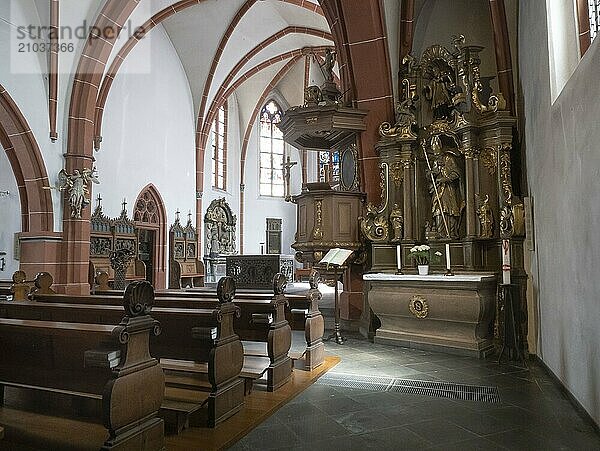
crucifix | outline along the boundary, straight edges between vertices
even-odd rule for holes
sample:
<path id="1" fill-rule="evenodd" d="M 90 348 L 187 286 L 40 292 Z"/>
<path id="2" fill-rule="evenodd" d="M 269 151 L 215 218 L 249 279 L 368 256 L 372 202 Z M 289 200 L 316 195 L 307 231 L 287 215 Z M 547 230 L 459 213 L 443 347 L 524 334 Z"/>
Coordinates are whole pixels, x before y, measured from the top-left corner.
<path id="1" fill-rule="evenodd" d="M 286 189 L 285 198 L 286 202 L 291 200 L 291 168 L 299 162 L 292 162 L 290 156 L 287 156 L 287 161 L 283 164 L 284 172 L 285 185 Z"/>
<path id="2" fill-rule="evenodd" d="M 124 198 L 122 204 L 122 210 L 123 212 L 126 211 L 126 204 L 127 206 L 126 198 Z"/>
<path id="3" fill-rule="evenodd" d="M 97 203 L 97 208 L 100 208 L 101 206 L 101 201 L 104 199 L 102 199 L 100 194 L 99 193 L 96 199 Z"/>

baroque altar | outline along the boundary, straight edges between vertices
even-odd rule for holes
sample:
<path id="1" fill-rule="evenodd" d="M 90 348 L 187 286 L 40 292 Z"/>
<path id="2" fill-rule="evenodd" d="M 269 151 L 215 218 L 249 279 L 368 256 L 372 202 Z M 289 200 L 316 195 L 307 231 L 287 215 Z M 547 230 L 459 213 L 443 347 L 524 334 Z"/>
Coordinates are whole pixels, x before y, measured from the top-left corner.
<path id="1" fill-rule="evenodd" d="M 427 48 L 419 59 L 409 55 L 404 59 L 401 74 L 402 93 L 397 107 L 395 124 L 383 122 L 379 128 L 380 139 L 376 146 L 380 159 L 382 197 L 379 205 L 368 204 L 360 222 L 361 231 L 371 247 L 370 270 L 376 272 L 417 273 L 408 260 L 410 247 L 427 242 L 434 252 L 449 253 L 452 270 L 471 279 L 469 293 L 472 303 L 484 302 L 480 307 L 485 323 L 477 325 L 477 347 L 472 343 L 463 349 L 485 354 L 490 346 L 494 330 L 498 336 L 503 324 L 494 323 L 498 306 L 490 288 L 499 278 L 484 278 L 481 273 L 499 275 L 503 268 L 503 246 L 508 247 L 512 267 L 505 266 L 521 291 L 521 300 L 525 302 L 526 277 L 523 267 L 524 210 L 522 201 L 513 188 L 513 162 L 519 162 L 518 150 L 513 148 L 513 132 L 517 119 L 508 111 L 502 93 L 494 94 L 490 82 L 494 77 L 482 77 L 479 56 L 484 47 L 465 44 L 464 35 L 453 39 L 451 50 L 439 44 Z M 371 309 L 383 325 L 375 333 L 375 340 L 403 336 L 407 322 L 395 321 L 393 335 L 383 324 L 390 318 L 379 299 L 382 292 L 393 286 L 400 294 L 398 312 L 405 311 L 412 297 L 435 293 L 435 301 L 429 308 L 430 319 L 445 315 L 457 318 L 472 311 L 472 306 L 454 297 L 462 276 L 429 278 L 425 284 L 417 283 L 411 277 L 400 275 L 393 279 L 385 278 L 385 288 L 377 278 L 366 285 L 364 313 L 368 316 Z M 431 323 L 412 312 L 433 342 L 443 343 L 453 333 L 444 322 Z M 444 265 L 432 265 L 433 272 L 444 272 Z M 363 327 L 377 323 L 364 316 Z M 526 331 L 526 322 L 522 320 L 522 329 Z"/>

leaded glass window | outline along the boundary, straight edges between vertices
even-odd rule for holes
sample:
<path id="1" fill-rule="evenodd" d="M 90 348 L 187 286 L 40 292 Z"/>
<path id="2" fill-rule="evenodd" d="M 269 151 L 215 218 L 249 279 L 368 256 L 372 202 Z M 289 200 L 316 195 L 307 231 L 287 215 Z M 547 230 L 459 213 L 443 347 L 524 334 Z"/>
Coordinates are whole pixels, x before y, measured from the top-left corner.
<path id="1" fill-rule="evenodd" d="M 213 144 L 212 167 L 212 177 L 213 187 L 219 189 L 226 190 L 226 181 L 227 143 L 227 110 L 225 104 L 218 109 L 217 116 L 211 127 L 211 135 Z"/>
<path id="2" fill-rule="evenodd" d="M 319 176 L 319 181 L 324 183 L 327 179 L 331 182 L 339 182 L 340 176 L 340 162 L 339 151 L 319 151 L 319 160 L 318 162 L 319 166 L 318 170 Z M 328 177 L 325 175 L 328 174 Z"/>
<path id="3" fill-rule="evenodd" d="M 260 171 L 259 175 L 260 195 L 265 196 L 284 197 L 284 175 L 283 171 L 284 157 L 284 146 L 283 135 L 277 126 L 281 121 L 282 115 L 281 107 L 273 100 L 269 100 L 264 106 L 261 111 L 260 118 Z"/>
<path id="4" fill-rule="evenodd" d="M 592 42 L 596 36 L 600 31 L 600 0 L 588 0 L 588 8 L 590 24 L 590 38 Z"/>

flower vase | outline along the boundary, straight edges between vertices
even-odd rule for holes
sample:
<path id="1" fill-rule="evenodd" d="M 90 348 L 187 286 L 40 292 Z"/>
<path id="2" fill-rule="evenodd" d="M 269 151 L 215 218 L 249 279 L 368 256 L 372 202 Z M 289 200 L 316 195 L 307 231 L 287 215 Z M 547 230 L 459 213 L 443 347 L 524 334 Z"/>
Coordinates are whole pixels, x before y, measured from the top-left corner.
<path id="1" fill-rule="evenodd" d="M 421 275 L 428 275 L 429 273 L 429 265 L 418 265 L 418 274 Z"/>

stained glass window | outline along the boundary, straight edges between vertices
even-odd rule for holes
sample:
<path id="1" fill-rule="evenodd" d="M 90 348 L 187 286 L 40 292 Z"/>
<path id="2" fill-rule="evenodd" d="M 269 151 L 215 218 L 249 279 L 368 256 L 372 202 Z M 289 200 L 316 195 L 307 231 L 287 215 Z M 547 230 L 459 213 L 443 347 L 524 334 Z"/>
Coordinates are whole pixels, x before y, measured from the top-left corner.
<path id="1" fill-rule="evenodd" d="M 260 157 L 260 172 L 259 177 L 260 191 L 260 195 L 265 196 L 284 197 L 284 178 L 283 174 L 284 154 L 284 147 L 283 134 L 276 125 L 281 122 L 282 114 L 281 107 L 273 100 L 269 100 L 261 110 L 260 121 L 260 135 L 259 139 Z"/>
<path id="2" fill-rule="evenodd" d="M 218 110 L 217 116 L 212 125 L 211 132 L 213 146 L 212 167 L 212 175 L 213 187 L 224 190 L 226 190 L 226 181 L 227 143 L 227 112 L 226 105 L 222 105 Z"/>
<path id="3" fill-rule="evenodd" d="M 318 162 L 319 166 L 318 170 L 319 172 L 319 182 L 326 182 L 328 178 L 330 182 L 339 182 L 340 176 L 340 162 L 339 151 L 319 151 L 319 158 Z M 325 175 L 328 174 L 328 177 Z"/>
<path id="4" fill-rule="evenodd" d="M 590 23 L 590 39 L 593 41 L 596 36 L 600 31 L 600 0 L 588 0 L 588 7 Z"/>

